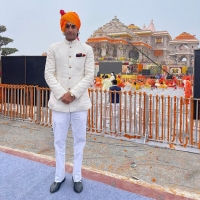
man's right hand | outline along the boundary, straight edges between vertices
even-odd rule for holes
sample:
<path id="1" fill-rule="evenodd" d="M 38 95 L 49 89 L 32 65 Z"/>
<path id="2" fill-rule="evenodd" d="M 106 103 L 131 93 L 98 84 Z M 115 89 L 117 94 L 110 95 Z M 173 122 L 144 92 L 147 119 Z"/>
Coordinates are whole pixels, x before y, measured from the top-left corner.
<path id="1" fill-rule="evenodd" d="M 75 97 L 72 97 L 70 93 L 71 92 L 68 92 L 64 94 L 61 98 L 62 102 L 66 104 L 68 104 L 74 101 Z"/>

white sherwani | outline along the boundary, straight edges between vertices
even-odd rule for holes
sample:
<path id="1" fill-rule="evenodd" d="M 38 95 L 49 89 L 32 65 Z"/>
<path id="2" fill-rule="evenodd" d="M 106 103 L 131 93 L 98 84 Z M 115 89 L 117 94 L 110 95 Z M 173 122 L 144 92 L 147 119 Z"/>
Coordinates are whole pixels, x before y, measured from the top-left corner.
<path id="1" fill-rule="evenodd" d="M 45 79 L 51 90 L 51 94 L 49 102 L 49 108 L 53 110 L 52 112 L 55 150 L 56 160 L 56 165 L 55 182 L 61 182 L 65 177 L 65 154 L 67 133 L 70 124 L 71 124 L 74 141 L 74 155 L 73 178 L 74 181 L 80 181 L 82 177 L 81 171 L 83 151 L 86 141 L 86 133 L 87 111 L 91 106 L 88 90 L 94 77 L 94 55 L 91 47 L 77 40 L 70 42 L 66 40 L 62 42 L 56 43 L 50 46 L 47 56 L 45 71 Z M 76 98 L 72 103 L 66 104 L 61 101 L 61 97 L 68 91 L 74 94 Z M 81 53 L 85 56 L 79 57 L 76 55 Z"/>
<path id="2" fill-rule="evenodd" d="M 91 83 L 94 78 L 94 57 L 92 48 L 84 43 L 77 40 L 70 42 L 65 40 L 62 42 L 56 43 L 50 46 L 47 56 L 45 71 L 45 79 L 51 90 L 51 94 L 49 102 L 49 108 L 56 111 L 67 112 L 73 112 L 78 111 L 87 110 L 91 107 L 91 103 L 88 94 L 88 88 L 90 87 Z M 68 91 L 70 91 L 75 95 L 76 99 L 72 103 L 68 104 L 63 103 L 60 98 Z M 84 57 L 76 57 L 77 53 L 81 53 L 87 55 Z"/>

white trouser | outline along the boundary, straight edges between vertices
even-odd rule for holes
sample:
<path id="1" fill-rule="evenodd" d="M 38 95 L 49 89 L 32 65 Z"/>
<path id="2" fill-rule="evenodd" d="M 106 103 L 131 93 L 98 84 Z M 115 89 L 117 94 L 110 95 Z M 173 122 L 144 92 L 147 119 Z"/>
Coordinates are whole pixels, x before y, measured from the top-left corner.
<path id="1" fill-rule="evenodd" d="M 53 124 L 54 138 L 54 142 L 56 161 L 56 165 L 55 182 L 60 182 L 64 179 L 65 175 L 65 159 L 66 143 L 66 139 L 70 123 L 71 125 L 74 141 L 74 156 L 73 173 L 73 177 L 74 181 L 80 181 L 82 177 L 81 170 L 83 154 L 83 150 L 86 142 L 86 127 L 87 115 L 87 111 L 72 112 L 70 113 L 61 112 L 53 111 L 52 114 Z"/>

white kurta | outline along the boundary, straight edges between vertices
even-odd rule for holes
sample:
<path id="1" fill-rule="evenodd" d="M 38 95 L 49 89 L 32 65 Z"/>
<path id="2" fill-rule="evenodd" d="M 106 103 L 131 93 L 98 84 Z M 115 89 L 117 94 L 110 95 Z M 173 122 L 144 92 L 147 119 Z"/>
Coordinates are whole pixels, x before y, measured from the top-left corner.
<path id="1" fill-rule="evenodd" d="M 45 79 L 51 90 L 51 94 L 49 102 L 49 108 L 53 110 L 52 115 L 53 120 L 54 142 L 56 161 L 56 165 L 55 182 L 61 182 L 65 176 L 65 156 L 67 132 L 70 124 L 71 124 L 74 141 L 74 155 L 73 178 L 74 181 L 80 181 L 82 177 L 81 171 L 83 151 L 86 141 L 86 133 L 87 111 L 91 106 L 88 90 L 94 77 L 94 59 L 93 52 L 91 47 L 77 40 L 71 42 L 65 41 L 51 45 L 48 52 L 45 70 Z M 61 101 L 61 97 L 68 91 L 72 92 L 76 98 L 72 103 L 66 104 Z M 86 55 L 82 57 L 77 57 L 76 55 L 81 53 Z"/>

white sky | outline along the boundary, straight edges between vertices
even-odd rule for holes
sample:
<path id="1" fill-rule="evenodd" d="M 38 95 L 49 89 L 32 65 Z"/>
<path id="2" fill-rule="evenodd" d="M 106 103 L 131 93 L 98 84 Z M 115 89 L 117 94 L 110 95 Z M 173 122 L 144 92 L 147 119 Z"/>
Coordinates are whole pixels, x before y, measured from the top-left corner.
<path id="1" fill-rule="evenodd" d="M 66 11 L 73 11 L 77 12 L 81 19 L 82 25 L 80 31 L 80 40 L 85 42 L 90 35 L 97 29 L 113 19 L 115 15 L 124 25 L 134 24 L 142 28 L 144 24 L 148 27 L 149 23 L 153 19 L 156 31 L 162 31 L 167 30 L 173 39 L 183 32 L 187 32 L 193 35 L 196 35 L 197 39 L 200 40 L 200 14 L 199 10 L 200 6 L 200 0 L 118 0 L 41 0 L 0 0 L 0 24 L 6 26 L 7 31 L 0 35 L 14 39 L 14 43 L 9 43 L 6 47 L 13 47 L 18 49 L 19 51 L 13 55 L 40 55 L 48 50 L 49 46 L 53 43 L 60 41 L 64 39 L 59 25 L 60 17 L 59 11 L 62 9 Z"/>

